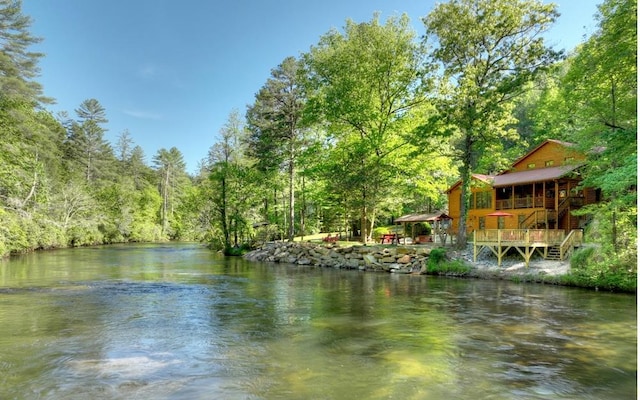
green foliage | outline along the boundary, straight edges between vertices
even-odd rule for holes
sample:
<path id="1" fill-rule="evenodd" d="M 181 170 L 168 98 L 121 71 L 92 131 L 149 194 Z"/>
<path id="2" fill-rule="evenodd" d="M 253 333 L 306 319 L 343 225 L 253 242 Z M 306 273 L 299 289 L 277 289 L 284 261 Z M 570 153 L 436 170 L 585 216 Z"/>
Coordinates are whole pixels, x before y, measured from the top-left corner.
<path id="1" fill-rule="evenodd" d="M 166 236 L 163 234 L 161 225 L 159 223 L 158 211 L 161 207 L 162 199 L 159 193 L 154 187 L 149 184 L 136 193 L 135 212 L 131 228 L 130 241 L 145 242 L 162 240 L 166 240 Z"/>
<path id="2" fill-rule="evenodd" d="M 69 174 L 77 179 L 83 178 L 87 183 L 98 183 L 103 180 L 111 180 L 115 178 L 115 172 L 111 167 L 114 163 L 113 151 L 110 145 L 104 138 L 106 129 L 103 125 L 107 123 L 106 110 L 96 99 L 86 99 L 75 111 L 78 117 L 78 121 L 70 121 L 65 145 L 66 163 Z"/>
<path id="3" fill-rule="evenodd" d="M 424 21 L 427 32 L 426 38 L 436 44 L 432 54 L 433 62 L 440 65 L 443 72 L 437 106 L 441 117 L 426 128 L 448 134 L 458 150 L 457 157 L 460 161 L 460 174 L 462 181 L 462 203 L 457 243 L 466 244 L 467 208 L 470 192 L 471 173 L 477 172 L 484 154 L 496 156 L 503 140 L 516 138 L 513 115 L 514 99 L 523 92 L 523 86 L 558 58 L 559 54 L 544 45 L 541 34 L 551 26 L 558 14 L 553 4 L 545 4 L 530 0 L 502 0 L 492 1 L 470 0 L 454 0 L 436 5 Z"/>
<path id="4" fill-rule="evenodd" d="M 35 52 L 29 50 L 29 46 L 39 43 L 41 39 L 33 36 L 29 31 L 32 19 L 22 14 L 21 1 L 11 1 L 5 0 L 0 3 L 0 43 L 2 43 L 2 50 L 0 54 L 0 97 L 7 97 L 30 101 L 37 100 L 41 101 L 48 100 L 41 97 L 42 86 L 32 79 L 38 74 L 37 62 L 44 54 Z"/>
<path id="5" fill-rule="evenodd" d="M 97 226 L 89 223 L 84 223 L 71 226 L 67 233 L 70 246 L 77 247 L 102 244 L 106 243 L 104 235 Z"/>
<path id="6" fill-rule="evenodd" d="M 451 275 L 462 276 L 466 275 L 471 271 L 471 267 L 465 265 L 462 261 L 456 260 L 447 260 L 447 250 L 441 247 L 432 249 L 427 262 L 427 273 L 437 275 Z"/>
<path id="7" fill-rule="evenodd" d="M 167 150 L 163 148 L 159 150 L 153 159 L 156 170 L 162 201 L 160 211 L 161 223 L 163 235 L 175 238 L 176 233 L 172 224 L 174 217 L 174 211 L 180 202 L 180 193 L 188 181 L 185 170 L 186 166 L 182 153 L 175 147 L 170 148 L 172 149 Z"/>
<path id="8" fill-rule="evenodd" d="M 257 190 L 260 174 L 249 166 L 251 160 L 247 154 L 248 150 L 246 140 L 248 133 L 237 111 L 232 111 L 225 125 L 220 132 L 221 140 L 210 148 L 207 166 L 208 180 L 202 182 L 200 189 L 201 193 L 209 200 L 203 209 L 205 213 L 200 215 L 208 221 L 209 240 L 221 248 L 231 248 L 249 240 L 252 235 L 251 204 L 260 203 L 257 194 Z"/>
<path id="9" fill-rule="evenodd" d="M 241 256 L 245 254 L 250 251 L 251 251 L 251 248 L 249 244 L 244 244 L 240 246 L 234 246 L 225 248 L 223 252 L 225 256 Z"/>
<path id="10" fill-rule="evenodd" d="M 378 227 L 374 228 L 372 235 L 373 239 L 377 242 L 379 241 L 382 236 L 382 235 L 391 233 L 389 227 L 381 226 L 383 227 Z"/>
<path id="11" fill-rule="evenodd" d="M 418 235 L 430 235 L 432 231 L 432 229 L 431 225 L 427 222 L 420 222 L 415 225 L 415 234 Z"/>
<path id="12" fill-rule="evenodd" d="M 9 213 L 8 212 L 0 214 L 0 237 L 3 243 L 3 247 L 12 253 L 20 253 L 29 251 L 37 248 L 37 241 L 32 233 L 37 229 L 29 218 L 22 218 L 18 215 L 14 213 Z"/>
<path id="13" fill-rule="evenodd" d="M 589 247 L 576 251 L 571 258 L 571 272 L 569 276 L 565 277 L 563 283 L 574 286 L 624 292 L 635 292 L 637 289 L 637 264 L 635 261 L 631 264 L 626 260 L 614 257 L 603 256 L 597 248 L 593 247 Z"/>
<path id="14" fill-rule="evenodd" d="M 437 265 L 445 261 L 447 257 L 447 251 L 445 248 L 440 247 L 432 249 L 429 255 L 429 264 L 432 265 Z"/>
<path id="15" fill-rule="evenodd" d="M 272 70 L 271 76 L 256 96 L 255 103 L 248 109 L 247 116 L 248 127 L 251 132 L 247 139 L 249 154 L 257 160 L 257 166 L 262 172 L 273 173 L 281 168 L 287 171 L 288 189 L 288 203 L 287 210 L 288 238 L 291 242 L 294 236 L 297 217 L 295 210 L 295 182 L 298 169 L 297 163 L 309 141 L 304 124 L 304 109 L 307 101 L 302 62 L 292 57 L 287 57 L 276 69 Z"/>
<path id="16" fill-rule="evenodd" d="M 464 190 L 472 172 L 496 172 L 531 145 L 551 137 L 573 142 L 590 157 L 580 171 L 585 186 L 598 189 L 605 201 L 574 212 L 592 217 L 585 237 L 597 247 L 574 253 L 571 274 L 563 277 L 523 278 L 610 290 L 635 291 L 637 284 L 637 4 L 636 0 L 606 0 L 599 6 L 598 29 L 562 63 L 553 64 L 560 55 L 546 47 L 540 36 L 558 16 L 554 5 L 531 0 L 453 0 L 437 5 L 424 20 L 427 41 L 419 42 L 406 15 L 361 23 L 348 20 L 343 31 L 331 30 L 299 60 L 289 57 L 274 69 L 245 116 L 252 136 L 248 137 L 239 113 L 233 112 L 197 177 L 189 178 L 179 149 L 161 149 L 153 159 L 154 169 L 146 165 L 144 153 L 125 130 L 114 148 L 105 139 L 107 113 L 97 99 L 86 99 L 75 111 L 75 121 L 62 112 L 57 119 L 42 109 L 41 85 L 34 81 L 40 54 L 28 49 L 40 40 L 28 34 L 30 19 L 21 14 L 21 1 L 0 1 L 0 171 L 0 256 L 37 249 L 130 241 L 153 241 L 173 239 L 203 239 L 227 254 L 242 254 L 249 243 L 290 237 L 295 229 L 306 234 L 324 229 L 368 233 L 378 217 L 445 206 L 443 191 L 461 175 Z M 465 275 L 469 269 L 463 263 L 447 261 L 445 249 L 433 249 L 428 262 L 428 273 Z M 388 226 L 373 229 L 374 238 L 391 231 Z M 253 223 L 270 223 L 254 230 Z"/>
<path id="17" fill-rule="evenodd" d="M 412 173 L 404 168 L 413 154 L 412 139 L 406 133 L 411 132 L 420 121 L 417 113 L 421 105 L 426 104 L 427 79 L 424 48 L 415 41 L 416 33 L 411 29 L 408 17 L 390 18 L 382 25 L 376 14 L 370 22 L 360 24 L 348 19 L 343 32 L 333 30 L 321 37 L 320 41 L 305 58 L 308 65 L 313 95 L 309 103 L 315 118 L 321 122 L 326 122 L 330 139 L 327 143 L 328 155 L 321 169 L 321 176 L 326 180 L 327 190 L 336 196 L 350 214 L 358 216 L 363 240 L 366 241 L 378 213 L 386 208 L 393 196 L 396 182 L 411 179 Z"/>

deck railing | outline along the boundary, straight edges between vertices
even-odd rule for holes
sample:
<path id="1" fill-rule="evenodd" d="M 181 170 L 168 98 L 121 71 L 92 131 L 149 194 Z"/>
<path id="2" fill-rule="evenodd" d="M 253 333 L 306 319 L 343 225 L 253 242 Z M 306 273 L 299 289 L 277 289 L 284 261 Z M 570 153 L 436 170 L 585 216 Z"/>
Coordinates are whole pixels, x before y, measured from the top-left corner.
<path id="1" fill-rule="evenodd" d="M 528 196 L 528 197 L 501 199 L 496 200 L 496 210 L 507 209 L 535 208 L 540 208 L 544 207 L 544 197 L 539 196 L 535 197 Z"/>
<path id="2" fill-rule="evenodd" d="M 583 239 L 583 230 L 572 230 L 565 238 L 560 245 L 560 258 L 563 260 L 570 256 L 576 246 L 581 246 Z"/>
<path id="3" fill-rule="evenodd" d="M 562 243 L 565 238 L 565 234 L 564 230 L 530 229 L 489 229 L 485 230 L 479 230 L 474 232 L 474 237 L 476 242 L 509 243 L 509 242 L 526 244 L 539 243 L 550 245 L 558 245 Z"/>
<path id="4" fill-rule="evenodd" d="M 535 210 L 524 219 L 519 225 L 520 229 L 527 229 L 530 227 L 535 227 L 541 224 L 545 224 L 547 225 L 552 222 L 555 222 L 557 218 L 557 213 L 553 210 L 549 210 L 545 209 L 543 210 Z"/>

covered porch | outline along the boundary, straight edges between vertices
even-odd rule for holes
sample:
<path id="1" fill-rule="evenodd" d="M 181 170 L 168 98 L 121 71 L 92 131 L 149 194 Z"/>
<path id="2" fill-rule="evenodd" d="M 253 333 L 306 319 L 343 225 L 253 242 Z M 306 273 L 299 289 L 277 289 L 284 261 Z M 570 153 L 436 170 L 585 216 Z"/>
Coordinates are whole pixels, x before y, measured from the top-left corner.
<path id="1" fill-rule="evenodd" d="M 579 196 L 577 189 L 579 181 L 568 176 L 579 166 L 576 165 L 565 165 L 565 166 L 545 168 L 499 175 L 494 178 L 494 185 L 496 198 L 495 205 L 495 210 L 538 209 L 557 210 L 563 200 L 571 196 Z"/>
<path id="2" fill-rule="evenodd" d="M 442 245 L 446 244 L 447 238 L 450 237 L 449 232 L 450 231 L 452 218 L 445 213 L 440 211 L 433 213 L 422 213 L 408 214 L 395 219 L 395 224 L 402 224 L 404 230 L 406 233 L 406 225 L 411 223 L 411 235 L 412 243 L 420 243 L 433 242 L 437 238 Z M 430 223 L 431 229 L 431 235 L 416 235 L 416 224 L 422 223 L 424 222 Z"/>

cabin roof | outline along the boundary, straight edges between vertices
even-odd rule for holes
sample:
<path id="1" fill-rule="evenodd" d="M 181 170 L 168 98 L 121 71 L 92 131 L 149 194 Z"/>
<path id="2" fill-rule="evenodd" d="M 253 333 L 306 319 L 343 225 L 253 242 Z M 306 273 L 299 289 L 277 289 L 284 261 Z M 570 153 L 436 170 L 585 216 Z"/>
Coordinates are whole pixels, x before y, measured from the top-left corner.
<path id="1" fill-rule="evenodd" d="M 444 212 L 438 212 L 436 213 L 412 214 L 405 215 L 397 218 L 395 220 L 396 223 L 413 222 L 432 222 L 440 220 L 453 219 Z"/>
<path id="2" fill-rule="evenodd" d="M 554 139 L 547 139 L 538 145 L 534 148 L 523 155 L 512 163 L 512 167 L 515 167 L 522 161 L 532 154 L 536 152 L 541 148 L 550 143 L 554 143 L 567 148 L 576 147 L 574 143 L 567 142 Z M 502 173 L 508 173 L 508 170 Z"/>
<path id="3" fill-rule="evenodd" d="M 472 173 L 471 176 L 472 178 L 482 182 L 486 184 L 491 185 L 493 181 L 494 176 L 490 175 Z M 462 183 L 462 182 L 463 181 L 459 180 L 457 182 L 453 184 L 450 188 L 445 191 L 445 193 L 449 193 Z"/>
<path id="4" fill-rule="evenodd" d="M 553 180 L 561 177 L 578 168 L 581 165 L 574 164 L 561 166 L 544 168 L 540 169 L 534 169 L 525 171 L 508 173 L 501 175 L 495 176 L 493 184 L 494 187 L 501 187 L 513 185 L 530 183 Z"/>

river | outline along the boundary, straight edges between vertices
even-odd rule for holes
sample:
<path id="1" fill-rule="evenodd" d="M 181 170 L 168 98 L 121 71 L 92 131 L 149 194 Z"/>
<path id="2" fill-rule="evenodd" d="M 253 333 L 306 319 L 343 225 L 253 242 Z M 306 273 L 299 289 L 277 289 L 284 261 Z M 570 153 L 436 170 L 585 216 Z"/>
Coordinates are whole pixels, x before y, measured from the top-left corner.
<path id="1" fill-rule="evenodd" d="M 635 296 L 552 286 L 379 273 L 248 262 L 238 258 L 224 258 L 196 244 L 134 244 L 37 252 L 0 262 L 0 399 L 507 399 L 637 399 L 637 312 Z"/>

